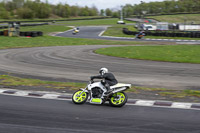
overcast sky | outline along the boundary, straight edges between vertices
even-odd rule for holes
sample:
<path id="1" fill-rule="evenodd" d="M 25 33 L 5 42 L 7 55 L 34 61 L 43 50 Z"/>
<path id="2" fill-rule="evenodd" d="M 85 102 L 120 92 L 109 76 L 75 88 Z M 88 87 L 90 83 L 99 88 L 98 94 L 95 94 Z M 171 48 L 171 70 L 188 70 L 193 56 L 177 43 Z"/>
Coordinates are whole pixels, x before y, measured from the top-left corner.
<path id="1" fill-rule="evenodd" d="M 141 0 L 52 0 L 48 0 L 49 3 L 56 4 L 60 2 L 62 3 L 66 3 L 70 5 L 70 6 L 72 5 L 76 5 L 76 4 L 80 6 L 84 6 L 88 5 L 86 6 L 91 7 L 94 5 L 99 9 L 113 8 L 117 8 L 118 6 L 118 8 L 122 5 L 129 4 L 133 5 L 135 4 L 139 4 Z M 163 0 L 142 0 L 143 1 L 147 3 L 147 2 L 158 1 L 165 1 Z M 41 0 L 44 1 L 46 0 Z"/>

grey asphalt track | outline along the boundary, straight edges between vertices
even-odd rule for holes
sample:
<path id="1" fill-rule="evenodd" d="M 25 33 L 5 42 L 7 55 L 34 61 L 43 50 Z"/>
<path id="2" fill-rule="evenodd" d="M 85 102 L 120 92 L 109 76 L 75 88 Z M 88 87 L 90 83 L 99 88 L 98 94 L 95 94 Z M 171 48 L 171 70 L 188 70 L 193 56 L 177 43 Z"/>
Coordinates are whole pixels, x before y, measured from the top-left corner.
<path id="1" fill-rule="evenodd" d="M 114 108 L 104 104 L 103 106 L 87 104 L 81 105 L 76 105 L 69 101 L 63 101 L 42 99 L 8 96 L 0 95 L 0 133 L 123 133 L 192 133 L 200 133 L 200 126 L 198 126 L 200 122 L 200 112 L 195 110 L 149 107 L 129 106 L 125 106 L 121 108 Z M 102 46 L 65 46 L 53 47 L 31 48 L 14 49 L 0 50 L 0 71 L 8 72 L 23 75 L 48 78 L 53 78 L 57 79 L 61 78 L 78 81 L 87 81 L 91 75 L 97 75 L 100 67 L 108 67 L 116 76 L 120 82 L 130 83 L 145 86 L 159 86 L 173 88 L 200 88 L 199 78 L 200 68 L 199 64 L 172 63 L 136 60 L 127 59 L 103 56 L 94 54 L 92 51 L 98 48 L 111 47 L 109 46 Z"/>
<path id="2" fill-rule="evenodd" d="M 21 97 L 9 96 L 0 95 L 0 133 L 123 133 L 190 133 L 200 133 L 200 127 L 199 125 L 200 121 L 200 111 L 193 110 L 189 110 L 161 108 L 145 107 L 133 106 L 125 106 L 121 108 L 116 108 L 105 105 L 90 105 L 92 104 L 76 105 L 69 101 L 65 101 L 51 100 L 28 98 Z"/>
<path id="3" fill-rule="evenodd" d="M 114 73 L 119 82 L 131 83 L 131 84 L 135 85 L 153 87 L 161 87 L 181 89 L 196 89 L 200 89 L 200 84 L 199 80 L 200 76 L 200 64 L 175 63 L 163 62 L 149 61 L 129 59 L 120 58 L 112 57 L 101 55 L 94 54 L 92 51 L 99 48 L 110 47 L 110 46 L 95 45 L 97 46 L 64 46 L 52 47 L 30 48 L 0 50 L 0 70 L 2 71 L 20 74 L 25 75 L 36 76 L 40 77 L 63 78 L 78 81 L 83 81 L 88 82 L 90 75 L 98 75 L 99 68 L 103 67 L 107 67 L 110 71 Z"/>
<path id="4" fill-rule="evenodd" d="M 102 36 L 102 33 L 110 26 L 80 26 L 82 27 L 78 27 L 80 28 L 80 32 L 78 34 L 74 35 L 72 34 L 72 30 L 71 30 L 61 33 L 56 34 L 55 36 L 65 37 L 80 38 L 85 38 L 98 39 L 111 40 L 128 41 L 152 41 L 156 42 L 154 41 L 165 42 L 176 42 L 182 44 L 186 43 L 193 44 L 200 44 L 200 40 L 188 40 L 172 39 L 147 39 L 149 38 L 143 39 L 135 39 L 135 36 L 125 37 L 118 37 L 106 36 Z"/>

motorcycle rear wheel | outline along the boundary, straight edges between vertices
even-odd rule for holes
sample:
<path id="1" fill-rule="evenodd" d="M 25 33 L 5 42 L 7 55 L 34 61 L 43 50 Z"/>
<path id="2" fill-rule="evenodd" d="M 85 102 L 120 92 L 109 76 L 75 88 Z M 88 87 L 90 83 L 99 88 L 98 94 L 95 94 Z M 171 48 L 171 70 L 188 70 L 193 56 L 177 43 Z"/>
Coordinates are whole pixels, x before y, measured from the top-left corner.
<path id="1" fill-rule="evenodd" d="M 111 97 L 109 102 L 110 104 L 111 105 L 115 107 L 121 107 L 126 104 L 128 97 L 126 94 L 127 93 L 121 92 L 116 92 L 118 93 L 114 93 Z"/>
<path id="2" fill-rule="evenodd" d="M 83 90 L 79 90 L 75 92 L 74 93 L 72 96 L 72 101 L 76 104 L 82 104 L 86 102 L 88 98 L 88 93 L 81 91 Z M 81 93 L 82 93 L 82 94 L 81 95 Z"/>

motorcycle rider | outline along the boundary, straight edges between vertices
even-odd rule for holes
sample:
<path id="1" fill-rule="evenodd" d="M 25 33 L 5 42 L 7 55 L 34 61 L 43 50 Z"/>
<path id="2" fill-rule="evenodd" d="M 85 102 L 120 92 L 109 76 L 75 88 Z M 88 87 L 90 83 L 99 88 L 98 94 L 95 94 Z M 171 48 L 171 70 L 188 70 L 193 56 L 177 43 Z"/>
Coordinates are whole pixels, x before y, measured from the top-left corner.
<path id="1" fill-rule="evenodd" d="M 79 28 L 77 27 L 76 26 L 73 30 L 74 35 L 75 34 L 79 32 Z"/>
<path id="2" fill-rule="evenodd" d="M 140 31 L 137 35 L 136 33 L 136 38 L 137 38 L 141 39 L 144 35 L 145 37 L 145 31 Z"/>
<path id="3" fill-rule="evenodd" d="M 115 77 L 112 73 L 108 73 L 108 69 L 106 68 L 101 68 L 99 71 L 100 75 L 95 76 L 91 76 L 90 78 L 91 80 L 96 79 L 103 79 L 101 82 L 105 87 L 107 90 L 108 91 L 104 94 L 108 94 L 112 92 L 114 90 L 110 89 L 110 86 L 116 85 L 118 82 Z"/>

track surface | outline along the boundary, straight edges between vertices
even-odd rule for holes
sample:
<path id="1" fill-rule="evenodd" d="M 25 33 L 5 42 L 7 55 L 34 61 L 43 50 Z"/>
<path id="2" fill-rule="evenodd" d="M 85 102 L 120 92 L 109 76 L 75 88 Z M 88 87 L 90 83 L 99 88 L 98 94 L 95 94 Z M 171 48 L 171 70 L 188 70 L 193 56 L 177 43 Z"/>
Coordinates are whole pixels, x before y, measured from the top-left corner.
<path id="1" fill-rule="evenodd" d="M 47 100 L 42 99 L 26 98 L 22 97 L 8 96 L 0 95 L 0 132 L 3 133 L 123 133 L 167 133 L 200 133 L 200 126 L 198 126 L 200 121 L 200 111 L 190 110 L 175 109 L 161 108 L 143 107 L 135 106 L 125 106 L 121 108 L 116 108 L 105 105 L 90 105 L 92 104 L 76 105 L 69 101 Z"/>
<path id="2" fill-rule="evenodd" d="M 132 106 L 125 106 L 122 108 L 115 108 L 105 105 L 102 106 L 86 104 L 82 105 L 76 105 L 69 101 L 63 101 L 39 99 L 0 95 L 0 132 L 5 133 L 78 133 L 139 133 L 195 133 L 199 133 L 200 129 L 199 125 L 200 121 L 200 112 L 196 110 L 175 109 Z M 64 46 L 62 47 L 53 47 L 31 48 L 0 50 L 0 70 L 2 71 L 25 75 L 50 78 L 64 78 L 74 80 L 87 81 L 91 75 L 96 75 L 100 67 L 107 67 L 114 73 L 120 82 L 124 82 L 141 85 L 152 86 L 157 86 L 177 88 L 189 88 L 193 87 L 200 88 L 199 78 L 200 68 L 200 64 L 171 63 L 148 61 L 134 60 L 103 56 L 94 54 L 92 50 L 99 48 L 108 47 L 110 46 Z"/>
<path id="3" fill-rule="evenodd" d="M 200 40 L 187 40 L 171 39 L 147 39 L 149 38 L 145 39 L 134 39 L 134 36 L 126 37 L 117 37 L 105 36 L 101 36 L 103 32 L 107 29 L 108 26 L 81 26 L 80 28 L 80 32 L 78 34 L 74 35 L 72 34 L 72 30 L 67 31 L 62 33 L 56 34 L 56 36 L 64 37 L 81 38 L 85 38 L 98 39 L 111 40 L 128 41 L 152 41 L 169 42 L 175 42 L 183 44 L 187 43 L 192 44 L 200 44 Z"/>
<path id="4" fill-rule="evenodd" d="M 200 88 L 200 84 L 199 80 L 200 76 L 200 64 L 195 64 L 173 63 L 164 62 L 146 61 L 103 56 L 104 55 L 97 55 L 93 53 L 94 49 L 106 47 L 111 47 L 109 46 L 97 46 L 65 46 L 53 47 L 31 48 L 0 50 L 0 70 L 3 71 L 26 75 L 36 76 L 41 77 L 62 78 L 79 81 L 88 81 L 90 76 L 98 74 L 98 70 L 102 67 L 106 67 L 114 73 L 119 82 L 131 83 L 135 85 L 150 86 L 155 87 L 178 88 L 182 89 L 189 88 Z"/>

